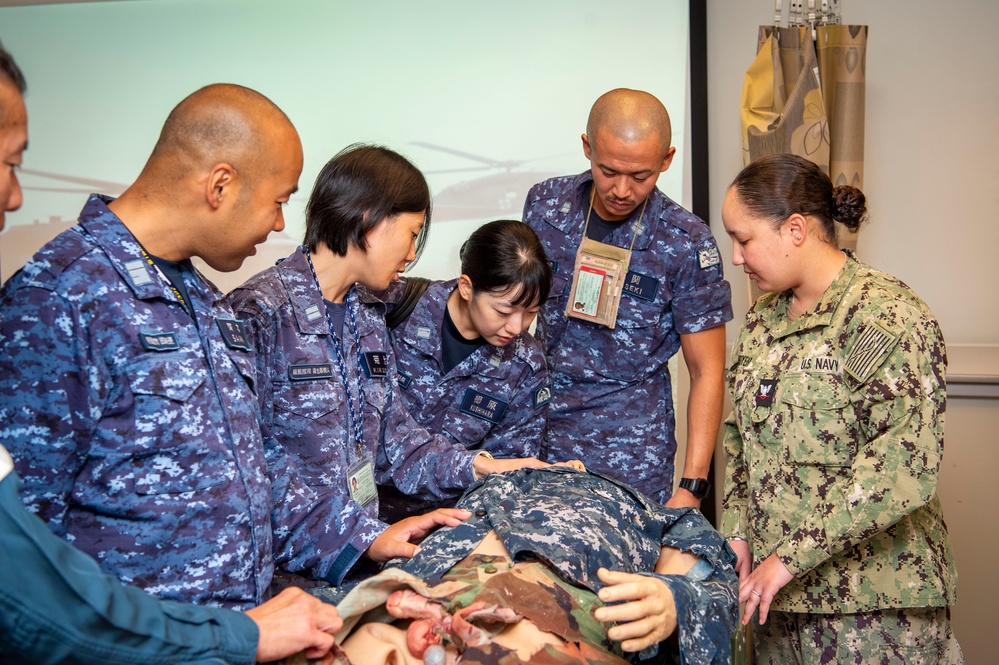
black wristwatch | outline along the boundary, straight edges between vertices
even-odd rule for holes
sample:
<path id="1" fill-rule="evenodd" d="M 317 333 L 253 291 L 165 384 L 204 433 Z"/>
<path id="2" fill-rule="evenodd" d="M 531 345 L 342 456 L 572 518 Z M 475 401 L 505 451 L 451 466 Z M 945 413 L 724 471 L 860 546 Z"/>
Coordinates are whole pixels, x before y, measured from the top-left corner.
<path id="1" fill-rule="evenodd" d="M 696 499 L 701 500 L 710 492 L 711 486 L 707 479 L 701 478 L 680 478 L 679 487 L 690 491 Z"/>

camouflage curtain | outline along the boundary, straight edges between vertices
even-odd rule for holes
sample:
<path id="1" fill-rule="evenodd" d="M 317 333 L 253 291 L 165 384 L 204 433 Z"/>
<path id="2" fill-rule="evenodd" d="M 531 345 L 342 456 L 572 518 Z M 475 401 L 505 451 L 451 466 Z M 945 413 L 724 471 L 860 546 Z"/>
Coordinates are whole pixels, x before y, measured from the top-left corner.
<path id="1" fill-rule="evenodd" d="M 814 40 L 812 28 L 806 25 L 787 27 L 759 26 L 757 54 L 744 77 L 741 106 L 744 163 L 748 164 L 761 156 L 777 153 L 791 153 L 807 158 L 821 166 L 836 185 L 849 184 L 862 189 L 865 121 L 866 50 L 868 26 L 829 24 L 815 27 Z M 857 250 L 857 234 L 843 230 L 840 235 L 840 246 Z M 750 301 L 754 302 L 761 294 L 755 284 L 750 282 Z"/>
<path id="2" fill-rule="evenodd" d="M 832 24 L 816 26 L 814 41 L 808 26 L 781 27 L 761 26 L 758 33 L 758 51 L 744 78 L 741 109 L 744 158 L 746 164 L 763 155 L 778 152 L 788 152 L 806 157 L 823 167 L 836 185 L 847 184 L 862 188 L 865 120 L 865 95 L 867 26 Z M 856 249 L 856 236 L 841 238 L 841 245 Z"/>

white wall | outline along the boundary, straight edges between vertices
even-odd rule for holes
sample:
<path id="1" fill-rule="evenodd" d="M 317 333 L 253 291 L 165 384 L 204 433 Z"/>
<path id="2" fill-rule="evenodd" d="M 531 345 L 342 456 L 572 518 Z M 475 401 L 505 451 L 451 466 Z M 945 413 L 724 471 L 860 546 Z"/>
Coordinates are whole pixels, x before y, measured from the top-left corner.
<path id="1" fill-rule="evenodd" d="M 870 25 L 867 61 L 867 99 L 864 190 L 870 203 L 871 221 L 861 232 L 858 249 L 861 260 L 905 280 L 930 306 L 940 321 L 948 344 L 999 344 L 999 264 L 994 255 L 999 246 L 999 41 L 993 33 L 999 23 L 999 4 L 968 0 L 866 0 L 842 2 L 844 22 Z M 757 25 L 771 23 L 774 3 L 767 1 L 708 0 L 710 162 L 712 226 L 724 251 L 732 249 L 721 228 L 720 210 L 725 188 L 742 166 L 738 105 L 744 71 L 755 53 Z M 737 294 L 737 311 L 746 311 L 745 278 L 729 264 L 729 277 Z"/>
<path id="2" fill-rule="evenodd" d="M 871 223 L 861 231 L 858 247 L 860 259 L 903 279 L 925 299 L 940 320 L 953 359 L 962 350 L 962 373 L 976 372 L 974 358 L 999 345 L 999 264 L 994 255 L 999 246 L 999 44 L 993 32 L 999 24 L 999 4 L 968 0 L 846 0 L 842 2 L 844 22 L 869 25 L 864 192 L 870 201 Z M 999 577 L 991 560 L 997 545 L 997 483 L 989 481 L 999 465 L 999 401 L 951 398 L 948 412 L 946 450 L 938 488 L 954 547 L 959 576 L 959 602 L 953 613 L 954 627 L 970 664 L 994 661 L 992 608 L 999 593 Z M 771 23 L 774 3 L 768 1 L 708 0 L 708 38 L 711 224 L 723 253 L 732 250 L 721 224 L 720 209 L 725 190 L 742 165 L 738 108 L 743 75 L 755 52 L 757 25 Z M 740 270 L 727 265 L 737 319 L 729 326 L 729 340 L 733 340 L 748 305 L 746 279 Z M 717 478 L 722 479 L 720 448 L 714 461 Z"/>

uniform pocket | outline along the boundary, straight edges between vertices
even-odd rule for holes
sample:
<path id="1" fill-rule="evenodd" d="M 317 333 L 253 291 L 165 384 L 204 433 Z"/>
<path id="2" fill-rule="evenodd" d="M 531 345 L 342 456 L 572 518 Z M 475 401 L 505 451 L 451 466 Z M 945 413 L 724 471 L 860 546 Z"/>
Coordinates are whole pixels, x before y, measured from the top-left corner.
<path id="1" fill-rule="evenodd" d="M 186 402 L 205 381 L 208 376 L 208 369 L 201 355 L 184 351 L 143 356 L 129 363 L 124 369 L 132 393 L 136 396 L 168 399 L 177 402 Z"/>
<path id="2" fill-rule="evenodd" d="M 852 412 L 849 389 L 837 375 L 801 373 L 783 376 L 780 398 L 786 415 L 783 421 L 781 433 L 786 449 L 788 463 L 792 464 L 843 467 L 851 465 L 857 450 L 856 433 L 848 426 L 847 417 Z"/>
<path id="3" fill-rule="evenodd" d="M 333 382 L 339 380 L 334 378 L 320 378 L 316 379 L 273 383 L 275 409 L 296 415 L 311 420 L 317 420 L 336 410 L 338 406 L 338 401 Z"/>

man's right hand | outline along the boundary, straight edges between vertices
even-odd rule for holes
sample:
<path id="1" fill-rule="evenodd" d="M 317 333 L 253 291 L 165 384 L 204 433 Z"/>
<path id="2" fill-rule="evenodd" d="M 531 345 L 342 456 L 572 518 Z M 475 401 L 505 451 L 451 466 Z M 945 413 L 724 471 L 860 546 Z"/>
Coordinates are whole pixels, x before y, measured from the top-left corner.
<path id="1" fill-rule="evenodd" d="M 256 656 L 257 662 L 272 662 L 304 651 L 308 659 L 323 659 L 324 664 L 332 661 L 328 656 L 335 643 L 334 636 L 343 624 L 335 606 L 325 603 L 297 588 L 292 587 L 285 590 L 270 600 L 254 608 L 247 610 L 245 614 L 257 624 L 259 635 Z"/>

